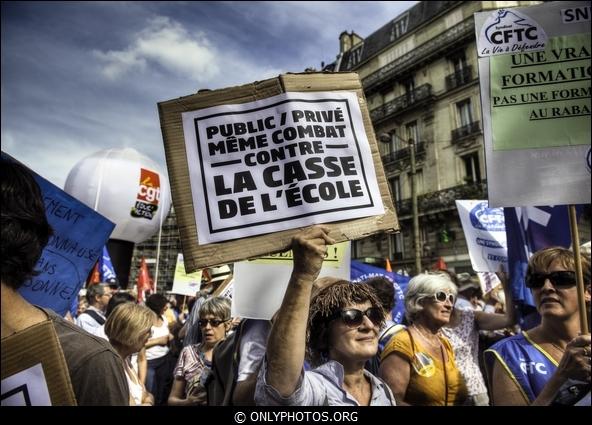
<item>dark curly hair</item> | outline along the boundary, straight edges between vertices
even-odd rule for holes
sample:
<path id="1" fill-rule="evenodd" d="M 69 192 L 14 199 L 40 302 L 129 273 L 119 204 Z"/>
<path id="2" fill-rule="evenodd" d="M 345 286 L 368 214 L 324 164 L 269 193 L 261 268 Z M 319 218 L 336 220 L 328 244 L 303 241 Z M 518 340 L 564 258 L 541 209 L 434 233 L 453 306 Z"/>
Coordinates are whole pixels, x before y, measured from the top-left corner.
<path id="1" fill-rule="evenodd" d="M 28 279 L 38 274 L 34 269 L 53 231 L 46 218 L 44 200 L 40 189 L 32 174 L 25 166 L 2 157 L 1 162 L 1 253 L 1 274 L 3 283 L 16 290 Z"/>
<path id="2" fill-rule="evenodd" d="M 375 293 L 374 289 L 365 283 L 355 284 L 345 280 L 341 280 L 326 288 L 317 293 L 311 300 L 307 332 L 306 357 L 313 367 L 317 367 L 326 361 L 326 357 L 329 350 L 329 330 L 330 322 L 329 318 L 342 309 L 351 304 L 358 304 L 370 301 L 372 307 L 377 307 L 384 311 L 380 302 Z"/>
<path id="3" fill-rule="evenodd" d="M 147 299 L 145 304 L 149 308 L 154 312 L 160 317 L 162 314 L 164 307 L 168 304 L 168 299 L 163 295 L 159 293 L 155 293 L 150 295 Z"/>
<path id="4" fill-rule="evenodd" d="M 394 307 L 396 303 L 395 296 L 395 291 L 393 283 L 383 276 L 377 276 L 366 280 L 363 282 L 373 288 L 385 311 L 391 311 Z"/>

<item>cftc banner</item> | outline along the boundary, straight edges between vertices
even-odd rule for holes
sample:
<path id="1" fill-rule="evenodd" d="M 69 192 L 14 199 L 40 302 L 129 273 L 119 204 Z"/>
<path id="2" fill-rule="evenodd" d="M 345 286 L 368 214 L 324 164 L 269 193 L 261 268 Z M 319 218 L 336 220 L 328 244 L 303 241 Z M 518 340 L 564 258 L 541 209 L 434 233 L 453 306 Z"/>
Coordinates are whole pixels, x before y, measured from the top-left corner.
<path id="1" fill-rule="evenodd" d="M 590 203 L 591 150 L 590 146 L 591 70 L 590 2 L 552 2 L 530 7 L 494 10 L 475 14 L 475 27 L 479 60 L 479 67 L 490 207 L 577 204 Z"/>

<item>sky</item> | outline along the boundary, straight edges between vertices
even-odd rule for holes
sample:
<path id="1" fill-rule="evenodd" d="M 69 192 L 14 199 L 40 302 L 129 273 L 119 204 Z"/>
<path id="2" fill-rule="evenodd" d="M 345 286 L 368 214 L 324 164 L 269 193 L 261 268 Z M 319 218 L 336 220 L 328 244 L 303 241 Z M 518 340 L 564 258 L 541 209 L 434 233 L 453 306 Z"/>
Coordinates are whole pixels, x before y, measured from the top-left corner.
<path id="1" fill-rule="evenodd" d="M 155 161 L 166 171 L 166 164 L 157 106 L 158 102 L 188 95 L 205 88 L 214 89 L 234 86 L 274 77 L 286 72 L 303 72 L 307 67 L 321 68 L 321 62 L 332 63 L 339 51 L 338 35 L 344 31 L 353 31 L 365 38 L 417 2 L 347 2 L 69 2 L 1 2 L 1 148 L 62 189 L 71 169 L 86 156 L 105 149 L 131 147 Z"/>

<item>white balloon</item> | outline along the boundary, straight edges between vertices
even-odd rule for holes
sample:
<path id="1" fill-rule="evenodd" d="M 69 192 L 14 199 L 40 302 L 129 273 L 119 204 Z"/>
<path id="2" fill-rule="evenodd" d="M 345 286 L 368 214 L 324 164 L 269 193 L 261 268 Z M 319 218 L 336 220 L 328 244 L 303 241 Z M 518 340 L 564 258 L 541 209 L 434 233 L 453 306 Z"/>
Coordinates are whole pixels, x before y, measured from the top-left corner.
<path id="1" fill-rule="evenodd" d="M 111 239 L 118 239 L 138 243 L 145 241 L 157 232 L 162 221 L 166 220 L 171 204 L 170 188 L 168 178 L 157 163 L 132 148 L 115 148 L 97 152 L 79 161 L 72 169 L 67 177 L 64 190 L 71 195 L 103 215 L 117 225 L 111 235 Z"/>

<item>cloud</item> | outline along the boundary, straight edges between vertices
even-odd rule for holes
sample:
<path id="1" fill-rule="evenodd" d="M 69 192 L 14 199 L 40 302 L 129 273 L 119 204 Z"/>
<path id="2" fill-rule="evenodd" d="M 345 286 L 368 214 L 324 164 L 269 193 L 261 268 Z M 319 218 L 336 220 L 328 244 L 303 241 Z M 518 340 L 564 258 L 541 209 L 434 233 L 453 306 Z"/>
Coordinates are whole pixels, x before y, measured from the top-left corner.
<path id="1" fill-rule="evenodd" d="M 104 64 L 102 72 L 105 77 L 111 80 L 116 80 L 131 71 L 146 71 L 149 64 L 162 68 L 171 73 L 199 81 L 207 81 L 219 73 L 219 67 L 216 61 L 216 51 L 203 33 L 191 34 L 179 23 L 167 17 L 159 16 L 149 20 L 147 27 L 134 35 L 130 44 L 125 50 L 110 50 L 106 52 L 94 49 L 93 54 Z"/>

